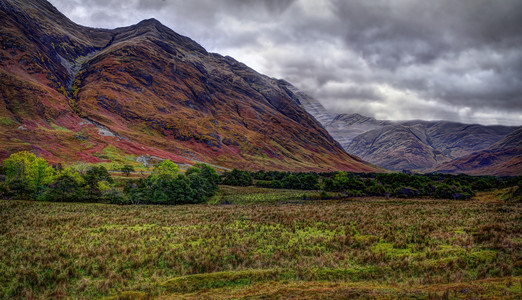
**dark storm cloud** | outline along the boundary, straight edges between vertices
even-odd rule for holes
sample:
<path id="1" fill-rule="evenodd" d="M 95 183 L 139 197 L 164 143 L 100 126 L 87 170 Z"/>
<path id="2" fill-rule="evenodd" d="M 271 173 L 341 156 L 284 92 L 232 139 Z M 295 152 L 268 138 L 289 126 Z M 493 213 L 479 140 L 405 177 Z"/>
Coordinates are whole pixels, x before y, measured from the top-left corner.
<path id="1" fill-rule="evenodd" d="M 490 124 L 522 125 L 522 4 L 521 0 L 446 0 L 428 1 L 404 0 L 400 1 L 290 0 L 286 1 L 276 0 L 197 0 L 192 1 L 158 0 L 50 0 L 55 6 L 79 24 L 98 27 L 119 27 L 136 23 L 152 16 L 179 33 L 191 37 L 209 50 L 232 56 L 267 75 L 286 79 L 315 97 L 327 107 L 338 112 L 357 112 L 381 118 L 400 119 L 442 119 Z"/>

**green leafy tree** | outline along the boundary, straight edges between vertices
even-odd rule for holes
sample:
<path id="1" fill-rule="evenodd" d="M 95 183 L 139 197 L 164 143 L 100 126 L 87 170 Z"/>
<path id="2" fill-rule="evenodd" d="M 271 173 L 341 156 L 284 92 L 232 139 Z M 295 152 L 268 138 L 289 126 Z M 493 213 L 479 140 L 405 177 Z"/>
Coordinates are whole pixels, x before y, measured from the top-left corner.
<path id="1" fill-rule="evenodd" d="M 113 183 L 113 179 L 105 167 L 101 166 L 94 166 L 88 169 L 83 177 L 87 191 L 89 199 L 93 199 L 98 198 L 102 195 L 102 193 L 106 191 L 108 185 Z"/>
<path id="2" fill-rule="evenodd" d="M 253 183 L 252 177 L 248 171 L 243 171 L 235 169 L 234 169 L 230 172 L 226 172 L 222 177 L 222 183 L 226 185 L 239 186 L 251 186 Z"/>
<path id="3" fill-rule="evenodd" d="M 149 176 L 148 202 L 154 204 L 182 204 L 197 203 L 199 199 L 191 185 L 191 181 L 185 175 L 180 175 L 173 177 L 166 174 L 163 174 L 155 177 Z"/>
<path id="4" fill-rule="evenodd" d="M 301 177 L 300 181 L 301 183 L 301 189 L 308 190 L 314 190 L 318 189 L 319 185 L 319 183 L 318 176 L 313 174 L 303 174 Z"/>
<path id="5" fill-rule="evenodd" d="M 153 180 L 163 176 L 166 176 L 172 178 L 176 177 L 179 173 L 179 167 L 173 162 L 167 159 L 161 162 L 157 165 L 155 167 L 150 177 L 152 181 Z"/>
<path id="6" fill-rule="evenodd" d="M 83 197 L 81 188 L 84 184 L 84 180 L 77 170 L 67 167 L 59 170 L 52 183 L 48 187 L 46 191 L 43 195 L 42 200 L 53 201 L 78 201 Z"/>
<path id="7" fill-rule="evenodd" d="M 130 204 L 142 204 L 148 202 L 148 192 L 149 188 L 147 184 L 147 181 L 142 178 L 135 180 L 129 180 L 126 184 L 123 191 L 126 197 L 127 202 Z"/>
<path id="8" fill-rule="evenodd" d="M 210 197 L 214 195 L 218 188 L 219 176 L 214 169 L 207 165 L 198 163 L 193 167 L 188 170 L 185 175 L 190 179 L 191 183 L 191 187 L 199 193 L 206 197 Z"/>
<path id="9" fill-rule="evenodd" d="M 131 174 L 130 173 L 135 171 L 134 167 L 130 165 L 127 165 L 127 164 L 120 168 L 122 169 L 120 169 L 127 177 Z"/>
<path id="10" fill-rule="evenodd" d="M 346 172 L 337 172 L 334 177 L 335 178 L 326 178 L 323 183 L 323 189 L 327 191 L 334 191 L 338 192 L 344 190 L 347 185 L 349 181 L 348 177 Z"/>
<path id="11" fill-rule="evenodd" d="M 39 194 L 44 186 L 53 180 L 54 173 L 54 169 L 49 165 L 45 159 L 38 157 L 34 154 L 27 151 L 23 151 L 13 154 L 3 162 L 5 169 L 6 181 L 10 189 L 16 193 L 18 197 L 25 198 L 33 198 Z"/>

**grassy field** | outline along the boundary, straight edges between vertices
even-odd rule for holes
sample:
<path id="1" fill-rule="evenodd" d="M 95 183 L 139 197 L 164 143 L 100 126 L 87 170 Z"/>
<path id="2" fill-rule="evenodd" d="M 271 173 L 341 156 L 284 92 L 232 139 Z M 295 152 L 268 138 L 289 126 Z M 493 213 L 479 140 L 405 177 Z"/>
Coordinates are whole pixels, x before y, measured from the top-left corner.
<path id="1" fill-rule="evenodd" d="M 276 298 L 280 297 L 321 298 L 367 297 L 371 298 L 438 297 L 461 298 L 522 297 L 522 204 L 487 201 L 452 201 L 380 199 L 363 198 L 328 201 L 303 200 L 303 191 L 280 191 L 266 189 L 225 187 L 213 202 L 226 204 L 175 206 L 122 206 L 102 204 L 58 203 L 19 201 L 0 201 L 0 298 L 39 298 L 156 297 L 166 299 L 189 298 Z"/>

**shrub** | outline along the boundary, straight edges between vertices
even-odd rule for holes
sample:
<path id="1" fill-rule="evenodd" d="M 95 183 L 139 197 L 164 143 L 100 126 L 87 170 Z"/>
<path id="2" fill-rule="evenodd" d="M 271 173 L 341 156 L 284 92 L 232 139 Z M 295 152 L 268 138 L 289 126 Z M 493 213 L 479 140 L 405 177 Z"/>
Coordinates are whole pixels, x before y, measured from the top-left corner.
<path id="1" fill-rule="evenodd" d="M 394 194 L 392 194 L 396 197 L 403 198 L 412 198 L 417 197 L 419 196 L 419 192 L 418 190 L 411 187 L 398 187 L 394 192 Z"/>
<path id="2" fill-rule="evenodd" d="M 131 174 L 130 173 L 135 171 L 134 167 L 130 165 L 125 165 L 120 169 L 127 177 Z"/>

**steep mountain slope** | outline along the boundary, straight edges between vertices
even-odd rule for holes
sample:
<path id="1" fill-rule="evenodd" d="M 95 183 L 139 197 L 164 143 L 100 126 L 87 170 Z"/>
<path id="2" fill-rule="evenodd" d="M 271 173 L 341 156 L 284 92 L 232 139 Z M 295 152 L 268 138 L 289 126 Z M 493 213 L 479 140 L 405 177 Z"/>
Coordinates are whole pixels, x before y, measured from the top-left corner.
<path id="1" fill-rule="evenodd" d="M 340 114 L 335 116 L 328 122 L 324 123 L 327 130 L 344 147 L 347 147 L 353 140 L 357 136 L 371 130 L 384 127 L 385 126 L 394 124 L 390 121 L 377 120 L 374 118 L 368 117 L 358 114 Z"/>
<path id="2" fill-rule="evenodd" d="M 437 167 L 437 171 L 449 173 L 487 174 L 498 175 L 522 175 L 522 127 L 519 128 L 486 149 L 472 153 L 443 164 Z"/>
<path id="3" fill-rule="evenodd" d="M 52 161 L 74 161 L 79 159 L 92 162 L 108 161 L 116 158 L 133 159 L 141 155 L 150 155 L 173 159 L 178 162 L 204 161 L 228 167 L 297 170 L 334 170 L 373 171 L 375 168 L 346 153 L 321 125 L 297 103 L 306 101 L 310 98 L 285 81 L 273 79 L 260 74 L 231 58 L 208 52 L 194 41 L 177 34 L 154 19 L 146 20 L 132 26 L 112 30 L 88 28 L 74 24 L 44 0 L 17 1 L 13 0 L 1 0 L 0 5 L 0 78 L 3 82 L 0 88 L 1 146 L 0 158 L 4 158 L 13 151 L 29 149 L 40 153 Z"/>

